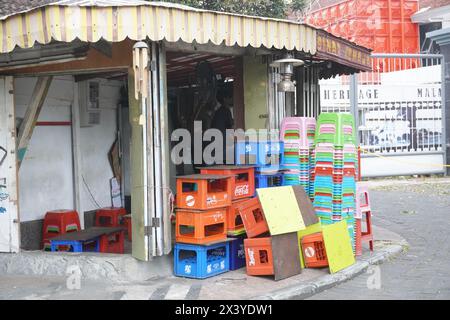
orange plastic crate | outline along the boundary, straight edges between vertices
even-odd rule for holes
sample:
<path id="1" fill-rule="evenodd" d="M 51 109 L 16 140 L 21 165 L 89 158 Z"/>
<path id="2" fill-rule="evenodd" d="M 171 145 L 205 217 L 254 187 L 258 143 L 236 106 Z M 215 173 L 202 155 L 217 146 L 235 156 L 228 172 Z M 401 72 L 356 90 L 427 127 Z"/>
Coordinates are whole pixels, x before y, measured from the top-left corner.
<path id="1" fill-rule="evenodd" d="M 264 215 L 259 199 L 256 197 L 244 201 L 237 206 L 237 209 L 240 213 L 246 232 L 248 238 L 252 238 L 270 232 L 266 221 Z"/>
<path id="2" fill-rule="evenodd" d="M 302 250 L 305 266 L 309 268 L 317 268 L 324 267 L 328 266 L 328 262 L 326 254 L 325 246 L 322 233 L 318 232 L 310 235 L 304 236 L 301 241 Z"/>
<path id="3" fill-rule="evenodd" d="M 219 165 L 217 166 L 202 168 L 200 172 L 202 174 L 212 174 L 219 175 L 232 176 L 231 183 L 232 196 L 232 200 L 247 198 L 253 196 L 255 192 L 255 180 L 254 167 L 242 166 Z"/>
<path id="4" fill-rule="evenodd" d="M 232 198 L 231 185 L 231 176 L 210 175 L 202 174 L 204 175 L 198 174 L 194 175 L 184 176 L 177 178 L 177 187 L 176 204 L 178 208 L 194 210 L 205 210 L 230 206 Z"/>
<path id="5" fill-rule="evenodd" d="M 239 206 L 244 202 L 248 200 L 246 199 L 242 200 L 238 200 L 233 202 L 231 206 L 227 208 L 227 231 L 232 233 L 240 231 L 244 229 L 244 225 L 241 216 L 239 208 Z"/>
<path id="6" fill-rule="evenodd" d="M 272 249 L 271 239 L 269 236 L 265 238 L 253 238 L 244 240 L 245 255 L 246 259 L 246 269 L 248 275 L 273 275 L 274 271 Z"/>
<path id="7" fill-rule="evenodd" d="M 219 208 L 205 211 L 201 211 L 178 209 L 176 213 L 176 242 L 192 244 L 205 244 L 216 241 L 225 240 L 227 237 L 227 221 L 226 217 L 227 213 L 227 208 Z"/>

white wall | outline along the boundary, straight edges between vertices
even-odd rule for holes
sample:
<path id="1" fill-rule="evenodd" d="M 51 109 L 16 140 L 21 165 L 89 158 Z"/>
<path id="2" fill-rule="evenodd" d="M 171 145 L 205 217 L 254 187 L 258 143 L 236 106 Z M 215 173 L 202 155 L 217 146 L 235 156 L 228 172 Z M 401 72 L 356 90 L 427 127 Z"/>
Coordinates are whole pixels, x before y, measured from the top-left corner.
<path id="1" fill-rule="evenodd" d="M 36 126 L 19 173 L 19 202 L 20 218 L 22 222 L 42 219 L 47 211 L 66 208 L 70 209 L 74 208 L 74 192 L 71 126 Z M 108 158 L 108 152 L 115 139 L 116 125 L 116 110 L 121 82 L 101 80 L 100 96 L 101 124 L 94 126 L 80 129 L 80 149 L 82 168 L 82 174 L 95 200 L 89 195 L 86 185 L 82 182 L 81 199 L 81 205 L 84 211 L 91 210 L 97 208 L 96 202 L 102 207 L 111 205 L 109 179 L 113 177 Z M 71 121 L 70 107 L 73 102 L 74 94 L 74 83 L 71 76 L 54 77 L 38 121 Z M 17 78 L 15 82 L 16 117 L 23 117 L 31 96 L 36 78 Z"/>

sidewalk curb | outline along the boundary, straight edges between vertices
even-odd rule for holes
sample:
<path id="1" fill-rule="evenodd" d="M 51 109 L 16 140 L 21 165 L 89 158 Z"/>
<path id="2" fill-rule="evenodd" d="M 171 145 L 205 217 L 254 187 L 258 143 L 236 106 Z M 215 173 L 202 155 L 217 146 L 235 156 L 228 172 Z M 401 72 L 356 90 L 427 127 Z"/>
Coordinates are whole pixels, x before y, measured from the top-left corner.
<path id="1" fill-rule="evenodd" d="M 295 285 L 266 294 L 250 298 L 253 300 L 296 300 L 305 299 L 323 291 L 329 289 L 354 278 L 366 272 L 370 265 L 375 265 L 380 264 L 397 256 L 408 249 L 409 245 L 405 239 L 399 242 L 388 244 L 376 251 L 367 258 L 358 261 L 352 266 L 334 274 L 330 274 L 300 285 Z"/>

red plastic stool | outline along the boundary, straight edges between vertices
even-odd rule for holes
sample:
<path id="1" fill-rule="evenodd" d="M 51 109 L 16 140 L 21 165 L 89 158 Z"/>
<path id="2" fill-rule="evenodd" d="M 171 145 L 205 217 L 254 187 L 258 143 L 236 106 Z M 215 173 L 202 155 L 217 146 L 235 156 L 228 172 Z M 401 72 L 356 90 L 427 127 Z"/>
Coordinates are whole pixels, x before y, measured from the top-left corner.
<path id="1" fill-rule="evenodd" d="M 359 184 L 357 186 L 356 209 L 356 230 L 355 253 L 357 256 L 362 254 L 362 242 L 364 241 L 369 242 L 370 251 L 373 251 L 373 236 L 371 219 L 372 215 L 371 210 L 370 199 L 369 195 L 368 188 Z M 362 230 L 363 224 L 365 224 L 365 231 Z"/>
<path id="2" fill-rule="evenodd" d="M 95 226 L 100 227 L 118 227 L 122 224 L 121 220 L 123 216 L 127 214 L 125 209 L 121 208 L 107 207 L 108 208 L 104 208 L 97 210 L 95 218 Z"/>
<path id="3" fill-rule="evenodd" d="M 112 253 L 123 254 L 124 252 L 124 230 L 121 230 L 114 233 L 108 235 L 104 235 L 100 237 L 100 252 L 105 253 Z"/>
<path id="4" fill-rule="evenodd" d="M 58 210 L 50 211 L 45 214 L 43 226 L 43 237 L 42 246 L 44 250 L 50 249 L 50 238 L 63 234 L 70 232 L 80 231 L 81 229 L 79 217 L 77 211 L 73 210 Z"/>

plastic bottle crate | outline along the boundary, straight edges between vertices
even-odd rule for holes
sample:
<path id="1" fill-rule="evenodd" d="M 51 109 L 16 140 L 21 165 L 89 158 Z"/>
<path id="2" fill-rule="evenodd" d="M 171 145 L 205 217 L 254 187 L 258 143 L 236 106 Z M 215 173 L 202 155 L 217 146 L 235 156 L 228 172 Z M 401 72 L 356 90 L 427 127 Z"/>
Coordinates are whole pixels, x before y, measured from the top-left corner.
<path id="1" fill-rule="evenodd" d="M 269 230 L 259 199 L 256 197 L 242 202 L 238 207 L 245 229 L 246 233 L 249 238 L 252 238 L 269 232 Z"/>
<path id="2" fill-rule="evenodd" d="M 200 170 L 200 174 L 211 174 L 228 176 L 232 176 L 231 180 L 232 200 L 242 199 L 254 196 L 255 192 L 255 171 L 254 167 L 243 166 L 239 166 L 219 165 L 220 166 L 215 166 L 203 168 Z"/>
<path id="3" fill-rule="evenodd" d="M 229 271 L 229 261 L 230 257 L 229 244 L 228 242 L 221 243 L 207 246 L 184 244 L 177 243 L 174 247 L 174 272 L 176 276 L 191 278 L 202 279 L 210 277 Z"/>
<path id="4" fill-rule="evenodd" d="M 231 237 L 235 240 L 229 242 L 230 248 L 230 270 L 236 270 L 242 268 L 246 266 L 245 251 L 244 244 L 244 240 L 245 236 L 238 236 L 236 237 Z"/>
<path id="5" fill-rule="evenodd" d="M 206 244 L 215 241 L 225 240 L 227 237 L 227 208 L 220 208 L 216 209 L 212 209 L 204 211 L 195 210 L 177 209 L 176 214 L 176 242 L 194 244 Z"/>
<path id="6" fill-rule="evenodd" d="M 317 268 L 324 267 L 328 266 L 328 262 L 322 233 L 318 232 L 310 235 L 305 236 L 301 239 L 301 243 L 303 258 L 306 267 L 311 268 Z"/>
<path id="7" fill-rule="evenodd" d="M 235 146 L 235 163 L 238 165 L 257 165 L 258 163 L 258 144 L 255 137 L 255 141 L 236 141 Z"/>
<path id="8" fill-rule="evenodd" d="M 271 237 L 266 237 L 264 238 L 259 238 L 245 239 L 244 244 L 246 260 L 246 270 L 248 275 L 273 275 L 274 271 L 272 250 Z"/>
<path id="9" fill-rule="evenodd" d="M 231 205 L 232 195 L 231 184 L 232 186 L 231 176 L 210 175 L 202 174 L 195 174 L 197 175 L 192 175 L 177 177 L 177 190 L 176 203 L 178 208 L 194 210 L 204 210 L 216 208 L 227 207 Z"/>
<path id="10" fill-rule="evenodd" d="M 255 177 L 255 187 L 258 188 L 266 188 L 271 187 L 282 186 L 283 184 L 283 175 L 282 173 L 278 173 L 276 174 L 268 175 L 260 174 L 256 174 Z"/>
<path id="11" fill-rule="evenodd" d="M 234 235 L 244 233 L 245 231 L 244 225 L 241 216 L 239 209 L 239 205 L 249 199 L 242 199 L 240 200 L 233 201 L 233 202 L 231 206 L 227 208 L 227 232 L 228 234 L 232 234 Z"/>
<path id="12" fill-rule="evenodd" d="M 122 220 L 123 216 L 127 214 L 126 210 L 124 208 L 106 207 L 97 210 L 95 216 L 95 226 L 102 227 L 118 227 L 123 224 Z"/>

